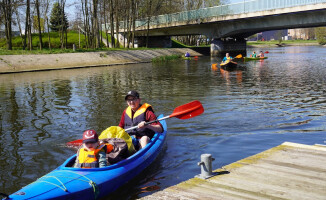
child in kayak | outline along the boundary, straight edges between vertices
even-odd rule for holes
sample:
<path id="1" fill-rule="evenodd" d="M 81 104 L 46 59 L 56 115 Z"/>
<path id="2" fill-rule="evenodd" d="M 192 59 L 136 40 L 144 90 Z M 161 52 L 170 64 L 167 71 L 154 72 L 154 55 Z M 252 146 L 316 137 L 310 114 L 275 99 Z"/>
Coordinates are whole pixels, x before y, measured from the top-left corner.
<path id="1" fill-rule="evenodd" d="M 74 167 L 77 168 L 100 168 L 105 167 L 109 165 L 107 160 L 106 158 L 106 154 L 111 152 L 113 150 L 113 146 L 110 144 L 102 144 L 100 145 L 99 141 L 98 136 L 95 130 L 86 130 L 83 134 L 83 144 L 79 150 L 78 149 L 76 160 Z"/>

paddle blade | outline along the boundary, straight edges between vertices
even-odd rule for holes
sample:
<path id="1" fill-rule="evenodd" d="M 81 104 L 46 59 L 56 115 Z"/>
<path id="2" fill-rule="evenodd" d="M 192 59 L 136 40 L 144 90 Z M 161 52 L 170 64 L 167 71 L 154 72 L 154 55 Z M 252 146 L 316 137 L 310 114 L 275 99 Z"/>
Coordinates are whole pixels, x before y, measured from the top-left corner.
<path id="1" fill-rule="evenodd" d="M 203 113 L 204 111 L 204 109 L 201 103 L 197 100 L 191 102 L 178 107 L 174 109 L 173 113 L 168 117 L 176 117 L 180 119 L 188 119 L 199 115 Z"/>
<path id="2" fill-rule="evenodd" d="M 269 51 L 265 51 L 266 54 L 270 52 Z"/>
<path id="3" fill-rule="evenodd" d="M 82 145 L 82 139 L 77 139 L 79 140 L 76 140 L 66 143 L 67 146 L 78 146 Z"/>
<path id="4" fill-rule="evenodd" d="M 235 57 L 236 58 L 242 58 L 242 54 L 240 54 Z"/>

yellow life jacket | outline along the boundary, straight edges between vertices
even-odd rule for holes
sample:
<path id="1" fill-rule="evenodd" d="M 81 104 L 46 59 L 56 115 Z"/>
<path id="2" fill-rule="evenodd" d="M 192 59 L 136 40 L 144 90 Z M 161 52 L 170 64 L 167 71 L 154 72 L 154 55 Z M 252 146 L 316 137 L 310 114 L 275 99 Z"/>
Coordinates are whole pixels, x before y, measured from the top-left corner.
<path id="1" fill-rule="evenodd" d="M 109 153 L 113 150 L 113 146 L 110 144 L 103 144 L 99 146 L 93 151 L 89 151 L 85 148 L 82 148 L 78 151 L 77 156 L 77 167 L 82 168 L 98 168 L 99 166 L 99 164 L 98 155 L 101 150 L 103 150 L 107 153 Z"/>

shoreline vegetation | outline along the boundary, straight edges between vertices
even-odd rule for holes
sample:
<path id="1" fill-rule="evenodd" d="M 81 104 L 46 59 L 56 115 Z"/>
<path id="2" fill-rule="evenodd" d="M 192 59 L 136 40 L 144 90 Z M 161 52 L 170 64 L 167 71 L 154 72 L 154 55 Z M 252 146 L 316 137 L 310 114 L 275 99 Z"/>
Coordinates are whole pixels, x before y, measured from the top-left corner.
<path id="1" fill-rule="evenodd" d="M 6 39 L 0 39 L 0 55 L 22 55 L 45 54 L 52 54 L 75 53 L 95 52 L 106 51 L 114 51 L 149 50 L 162 49 L 160 48 L 148 48 L 144 47 L 138 48 L 124 48 L 121 44 L 119 48 L 109 48 L 102 42 L 101 44 L 102 48 L 90 49 L 92 48 L 85 48 L 86 46 L 85 38 L 80 36 L 78 32 L 70 31 L 67 36 L 67 49 L 60 49 L 60 40 L 58 32 L 51 32 L 51 50 L 49 47 L 49 42 L 47 37 L 45 33 L 42 34 L 43 40 L 43 46 L 42 50 L 39 50 L 39 39 L 37 34 L 32 35 L 32 41 L 33 50 L 23 50 L 23 42 L 21 37 L 14 37 L 12 42 L 13 46 L 13 50 L 6 50 Z M 251 47 L 260 46 L 260 47 L 265 46 L 272 47 L 277 46 L 312 45 L 319 45 L 317 40 L 281 40 L 281 44 L 279 40 L 273 40 L 271 41 L 247 41 L 247 46 Z M 176 40 L 172 40 L 172 48 L 193 48 L 197 46 L 188 46 L 183 44 Z M 199 47 L 210 47 L 210 45 L 203 45 Z M 73 50 L 73 45 L 77 46 L 75 50 Z M 110 37 L 109 42 L 110 44 Z"/>
<path id="2" fill-rule="evenodd" d="M 270 41 L 247 41 L 247 46 L 252 47 L 268 47 L 285 46 L 321 46 L 318 42 L 317 40 L 283 40 L 281 43 L 277 40 L 274 40 Z"/>
<path id="3" fill-rule="evenodd" d="M 204 54 L 197 50 L 201 48 L 199 47 L 195 47 L 187 46 L 173 40 L 173 48 L 132 48 L 134 49 L 121 48 L 79 49 L 74 50 L 72 49 L 61 49 L 57 48 L 51 50 L 47 49 L 39 50 L 31 50 L 33 51 L 19 49 L 11 50 L 3 50 L 0 44 L 0 74 L 9 73 L 52 70 L 61 69 L 82 68 L 86 67 L 105 66 L 119 65 L 154 62 L 165 62 L 178 59 L 183 59 L 182 56 L 187 52 L 189 52 L 191 56 L 203 56 Z M 321 45 L 316 40 L 289 40 L 285 41 L 282 41 L 281 46 Z M 279 43 L 279 41 L 247 41 L 247 47 L 276 47 Z M 201 46 L 208 49 L 209 45 Z M 37 46 L 37 41 L 35 45 Z"/>

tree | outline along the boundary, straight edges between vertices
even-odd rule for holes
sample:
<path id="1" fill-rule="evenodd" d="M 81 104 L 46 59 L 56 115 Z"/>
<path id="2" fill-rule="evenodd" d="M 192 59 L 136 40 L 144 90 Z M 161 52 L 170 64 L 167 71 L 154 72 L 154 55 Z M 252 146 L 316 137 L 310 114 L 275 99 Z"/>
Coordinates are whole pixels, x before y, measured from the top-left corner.
<path id="1" fill-rule="evenodd" d="M 63 29 L 63 30 L 67 30 L 68 26 L 68 22 L 66 14 L 64 13 L 62 8 L 58 2 L 57 2 L 53 4 L 53 7 L 50 18 L 50 26 L 51 30 L 57 32 Z"/>
<path id="2" fill-rule="evenodd" d="M 50 51 L 51 49 L 51 42 L 50 38 L 49 23 L 48 16 L 47 16 L 49 4 L 49 0 L 46 0 L 46 6 L 44 16 L 45 19 L 47 24 L 48 39 L 48 44 Z"/>
<path id="3" fill-rule="evenodd" d="M 37 25 L 38 25 L 39 36 L 40 50 L 42 50 L 43 43 L 42 40 L 42 34 L 41 25 L 40 10 L 39 0 L 36 0 L 35 4 L 37 12 L 37 23 L 38 21 Z M 43 22 L 42 24 L 44 24 L 44 19 Z"/>
<path id="4" fill-rule="evenodd" d="M 319 44 L 324 45 L 326 44 L 326 27 L 317 27 L 319 28 L 315 28 L 315 32 L 317 40 Z"/>
<path id="5" fill-rule="evenodd" d="M 283 43 L 282 42 L 283 32 L 282 30 L 278 30 L 275 35 L 277 40 L 278 40 L 279 44 Z"/>
<path id="6" fill-rule="evenodd" d="M 117 46 L 116 45 L 114 37 L 114 9 L 115 11 L 114 6 L 114 2 L 116 1 L 110 0 L 109 1 L 109 9 L 110 15 L 109 17 L 110 25 L 111 41 L 111 45 L 113 48 Z"/>
<path id="7" fill-rule="evenodd" d="M 93 14 L 92 23 L 93 27 L 92 30 L 93 30 L 92 34 L 94 35 L 94 39 L 93 44 L 95 44 L 94 48 L 99 48 L 100 46 L 99 24 L 97 12 L 98 10 L 98 0 L 93 0 Z"/>
<path id="8" fill-rule="evenodd" d="M 8 50 L 12 50 L 12 16 L 12 5 L 11 0 L 3 0 L 1 3 L 2 10 L 4 15 L 5 27 L 5 32 L 7 44 L 7 48 Z"/>
<path id="9" fill-rule="evenodd" d="M 27 0 L 26 3 L 26 15 L 25 30 L 24 43 L 23 48 L 25 51 L 26 45 L 27 40 L 26 42 L 27 38 L 28 40 L 28 44 L 29 50 L 32 50 L 32 42 L 31 27 L 30 10 L 30 0 Z"/>

